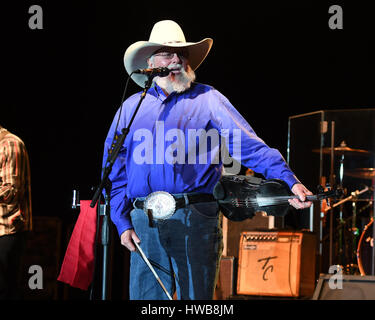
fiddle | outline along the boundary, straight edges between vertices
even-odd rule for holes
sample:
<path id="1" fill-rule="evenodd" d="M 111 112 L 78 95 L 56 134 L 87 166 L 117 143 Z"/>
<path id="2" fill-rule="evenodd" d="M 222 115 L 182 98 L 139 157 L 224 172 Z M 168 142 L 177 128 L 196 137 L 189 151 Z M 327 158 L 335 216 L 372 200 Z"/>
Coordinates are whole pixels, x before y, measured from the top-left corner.
<path id="1" fill-rule="evenodd" d="M 297 195 L 292 195 L 289 186 L 283 181 L 279 179 L 270 179 L 266 180 L 259 178 L 248 176 L 235 175 L 231 176 L 223 176 L 214 187 L 213 194 L 218 203 L 221 210 L 226 217 L 233 221 L 242 221 L 248 218 L 252 218 L 257 211 L 265 211 L 268 215 L 283 216 L 287 214 L 289 206 L 289 199 L 299 198 Z M 338 190 L 331 190 L 315 195 L 310 195 L 306 196 L 306 201 L 320 201 L 324 199 L 340 196 Z"/>

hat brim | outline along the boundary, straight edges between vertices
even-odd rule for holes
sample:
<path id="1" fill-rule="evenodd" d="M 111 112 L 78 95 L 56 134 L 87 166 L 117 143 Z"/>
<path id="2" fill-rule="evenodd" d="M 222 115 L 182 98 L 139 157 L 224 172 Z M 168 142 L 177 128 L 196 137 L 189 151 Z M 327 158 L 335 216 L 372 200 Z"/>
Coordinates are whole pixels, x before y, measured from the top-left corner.
<path id="1" fill-rule="evenodd" d="M 139 41 L 129 46 L 124 55 L 124 63 L 126 71 L 130 75 L 134 70 L 148 68 L 147 59 L 156 51 L 162 48 L 168 47 L 169 48 L 184 48 L 188 51 L 189 63 L 192 69 L 196 70 L 204 60 L 208 54 L 214 41 L 210 38 L 206 38 L 196 43 L 186 42 L 182 43 L 164 44 L 156 43 L 145 41 Z M 147 75 L 137 74 L 133 74 L 131 77 L 133 81 L 143 88 L 147 79 Z"/>

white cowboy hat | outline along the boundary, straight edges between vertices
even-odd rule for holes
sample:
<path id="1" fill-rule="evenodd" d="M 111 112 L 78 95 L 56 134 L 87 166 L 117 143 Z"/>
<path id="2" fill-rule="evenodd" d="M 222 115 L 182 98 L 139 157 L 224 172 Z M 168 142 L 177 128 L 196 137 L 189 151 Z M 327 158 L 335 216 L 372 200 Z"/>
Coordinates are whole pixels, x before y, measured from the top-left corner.
<path id="1" fill-rule="evenodd" d="M 184 34 L 180 26 L 176 22 L 169 20 L 164 20 L 158 22 L 154 25 L 150 35 L 149 41 L 139 41 L 129 46 L 124 55 L 124 63 L 126 71 L 130 75 L 134 70 L 148 68 L 147 59 L 156 51 L 164 47 L 173 48 L 185 48 L 188 52 L 188 58 L 191 69 L 196 70 L 206 57 L 210 50 L 213 42 L 212 38 L 206 38 L 197 43 L 190 42 L 186 42 Z M 133 74 L 132 78 L 140 87 L 144 88 L 147 77 L 146 75 L 138 74 Z"/>

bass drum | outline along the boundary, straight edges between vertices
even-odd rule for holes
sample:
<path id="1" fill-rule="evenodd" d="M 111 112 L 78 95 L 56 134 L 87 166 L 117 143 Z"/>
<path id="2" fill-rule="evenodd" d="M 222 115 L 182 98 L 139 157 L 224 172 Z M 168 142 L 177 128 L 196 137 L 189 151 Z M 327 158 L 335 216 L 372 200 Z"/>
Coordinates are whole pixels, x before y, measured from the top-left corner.
<path id="1" fill-rule="evenodd" d="M 366 225 L 361 235 L 358 246 L 357 251 L 358 266 L 360 270 L 362 276 L 371 274 L 372 260 L 372 252 L 374 243 L 373 234 L 373 220 L 371 220 L 369 224 Z"/>

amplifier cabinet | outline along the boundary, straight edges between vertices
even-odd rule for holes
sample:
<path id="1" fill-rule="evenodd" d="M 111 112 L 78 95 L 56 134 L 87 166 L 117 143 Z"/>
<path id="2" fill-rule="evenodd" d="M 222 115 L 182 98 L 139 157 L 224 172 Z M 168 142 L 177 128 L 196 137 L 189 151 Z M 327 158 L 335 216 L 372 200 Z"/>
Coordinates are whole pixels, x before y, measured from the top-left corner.
<path id="1" fill-rule="evenodd" d="M 315 288 L 315 259 L 316 237 L 312 232 L 302 232 L 280 231 L 278 232 L 242 232 L 239 247 L 240 247 L 239 256 L 237 286 L 237 294 L 267 296 L 287 296 L 291 297 L 308 296 L 312 296 Z"/>

